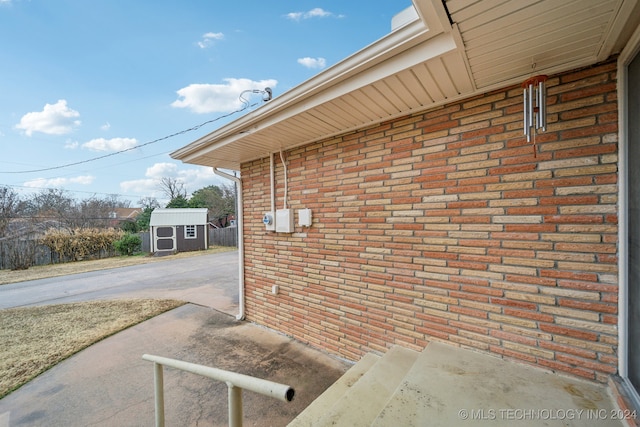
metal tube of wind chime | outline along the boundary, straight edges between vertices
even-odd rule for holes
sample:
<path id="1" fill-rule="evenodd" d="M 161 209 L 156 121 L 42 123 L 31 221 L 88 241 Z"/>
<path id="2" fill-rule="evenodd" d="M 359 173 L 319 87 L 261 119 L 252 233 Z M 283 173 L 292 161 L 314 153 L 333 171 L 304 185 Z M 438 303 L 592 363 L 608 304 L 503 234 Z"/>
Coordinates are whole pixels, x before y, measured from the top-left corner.
<path id="1" fill-rule="evenodd" d="M 523 95 L 524 135 L 526 136 L 527 142 L 531 142 L 533 133 L 534 155 L 536 154 L 535 139 L 536 132 L 542 132 L 546 131 L 546 90 L 545 83 L 548 78 L 546 75 L 540 75 L 529 78 L 522 83 Z"/>

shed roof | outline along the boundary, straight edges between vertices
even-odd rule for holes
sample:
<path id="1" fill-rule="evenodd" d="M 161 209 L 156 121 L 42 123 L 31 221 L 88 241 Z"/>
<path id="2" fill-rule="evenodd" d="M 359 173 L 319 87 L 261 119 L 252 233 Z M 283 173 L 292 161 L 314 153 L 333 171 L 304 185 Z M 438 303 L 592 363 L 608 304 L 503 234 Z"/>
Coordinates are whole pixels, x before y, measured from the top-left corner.
<path id="1" fill-rule="evenodd" d="M 167 226 L 190 225 L 202 225 L 207 223 L 208 208 L 167 208 L 165 209 L 154 209 L 151 214 L 150 222 L 150 226 Z"/>
<path id="2" fill-rule="evenodd" d="M 640 21 L 640 2 L 636 0 L 486 0 L 412 0 L 413 7 L 396 18 L 391 33 L 349 57 L 238 119 L 172 153 L 172 157 L 187 163 L 226 169 L 239 170 L 242 163 L 265 157 L 270 153 L 289 149 L 362 128 L 482 93 L 520 83 L 535 74 L 553 74 L 594 64 L 621 50 Z"/>

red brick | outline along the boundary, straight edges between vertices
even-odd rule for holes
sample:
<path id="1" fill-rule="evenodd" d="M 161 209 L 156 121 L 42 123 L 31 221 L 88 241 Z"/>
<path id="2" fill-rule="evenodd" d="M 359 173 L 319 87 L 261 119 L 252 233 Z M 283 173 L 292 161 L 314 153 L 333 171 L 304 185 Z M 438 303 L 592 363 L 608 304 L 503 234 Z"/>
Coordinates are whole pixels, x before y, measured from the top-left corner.
<path id="1" fill-rule="evenodd" d="M 508 299 L 504 298 L 491 298 L 491 303 L 494 304 L 523 309 L 528 310 L 537 310 L 537 304 L 525 301 L 513 300 Z M 521 317 L 523 316 L 518 316 Z"/>
<path id="2" fill-rule="evenodd" d="M 597 274 L 591 273 L 586 273 L 566 271 L 552 270 L 541 270 L 539 274 L 543 277 L 550 277 L 566 279 L 570 279 L 576 281 L 586 281 L 597 282 L 598 278 Z"/>
<path id="3" fill-rule="evenodd" d="M 612 133 L 616 133 L 618 129 L 617 127 L 617 123 L 610 124 L 600 125 L 584 127 L 572 130 L 569 130 L 562 132 L 562 137 L 566 139 L 574 139 L 592 135 L 605 134 Z"/>
<path id="4" fill-rule="evenodd" d="M 451 312 L 465 315 L 484 319 L 488 318 L 488 313 L 484 311 L 470 308 L 466 307 L 456 306 L 451 306 L 449 309 Z"/>
<path id="5" fill-rule="evenodd" d="M 544 322 L 553 322 L 554 319 L 552 315 L 550 315 L 533 311 L 512 309 L 513 308 L 504 308 L 503 312 L 506 315 L 534 320 Z"/>
<path id="6" fill-rule="evenodd" d="M 613 144 L 609 144 L 605 145 L 598 145 L 573 149 L 562 150 L 555 153 L 555 159 L 562 159 L 567 158 L 584 157 L 594 155 L 609 154 L 617 152 L 617 146 Z"/>
<path id="7" fill-rule="evenodd" d="M 563 205 L 594 205 L 598 204 L 598 195 L 581 195 L 579 196 L 551 197 L 544 197 L 540 199 L 539 203 L 542 205 L 556 205 L 554 206 Z"/>
<path id="8" fill-rule="evenodd" d="M 566 327 L 548 324 L 542 323 L 540 325 L 540 329 L 545 332 L 572 337 L 589 341 L 597 341 L 597 333 L 589 331 L 585 331 Z"/>
<path id="9" fill-rule="evenodd" d="M 538 363 L 543 366 L 555 370 L 553 371 L 563 372 L 593 380 L 595 379 L 595 374 L 593 370 L 587 368 L 583 368 L 570 364 L 552 360 L 540 359 L 539 358 Z"/>
<path id="10" fill-rule="evenodd" d="M 531 355 L 515 351 L 492 345 L 490 347 L 491 351 L 496 353 L 507 357 L 525 361 L 533 364 L 536 363 L 536 357 Z"/>
<path id="11" fill-rule="evenodd" d="M 523 165 L 517 165 L 506 167 L 498 167 L 490 169 L 489 172 L 492 175 L 504 175 L 531 172 L 535 171 L 537 168 L 537 164 L 527 164 Z"/>
<path id="12" fill-rule="evenodd" d="M 573 308 L 581 310 L 602 313 L 614 314 L 617 313 L 617 305 L 599 303 L 595 302 L 591 302 L 575 300 L 566 298 L 558 298 L 558 305 Z"/>
<path id="13" fill-rule="evenodd" d="M 560 102 L 565 102 L 572 101 L 578 99 L 590 97 L 596 94 L 602 94 L 610 92 L 615 92 L 616 88 L 616 84 L 614 82 L 606 84 L 595 85 L 570 92 L 564 93 L 560 96 Z M 600 110 L 597 111 L 602 111 L 602 106 Z"/>
<path id="14" fill-rule="evenodd" d="M 599 224 L 604 222 L 604 218 L 600 215 L 554 215 L 552 216 L 545 216 L 543 219 L 545 223 L 570 224 Z"/>
<path id="15" fill-rule="evenodd" d="M 533 347 L 537 345 L 537 340 L 530 337 L 525 336 L 507 332 L 499 330 L 492 330 L 490 333 L 491 336 L 499 339 L 522 344 L 527 345 Z"/>
<path id="16" fill-rule="evenodd" d="M 540 180 L 536 181 L 536 187 L 552 187 L 554 188 L 563 187 L 593 185 L 592 177 L 580 176 L 581 177 L 561 178 L 552 179 L 544 180 Z"/>
<path id="17" fill-rule="evenodd" d="M 580 348 L 572 347 L 567 345 L 559 344 L 555 342 L 540 340 L 539 345 L 543 348 L 555 351 L 573 355 L 584 358 L 591 359 L 596 359 L 597 355 L 595 351 L 588 350 Z"/>
<path id="18" fill-rule="evenodd" d="M 617 371 L 617 366 L 595 362 L 593 361 L 569 355 L 565 355 L 561 353 L 557 353 L 556 360 L 567 363 L 574 366 L 577 366 L 599 372 L 605 372 L 611 374 L 615 374 Z"/>

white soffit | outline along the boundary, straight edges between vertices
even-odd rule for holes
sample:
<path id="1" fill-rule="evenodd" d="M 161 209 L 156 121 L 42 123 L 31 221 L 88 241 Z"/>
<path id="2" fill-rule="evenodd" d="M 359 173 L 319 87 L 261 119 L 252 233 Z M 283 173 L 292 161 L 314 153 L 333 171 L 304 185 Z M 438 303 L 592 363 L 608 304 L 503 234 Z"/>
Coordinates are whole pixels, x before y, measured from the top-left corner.
<path id="1" fill-rule="evenodd" d="M 453 21 L 457 26 L 465 47 L 465 52 L 473 79 L 478 89 L 502 85 L 515 79 L 521 79 L 543 72 L 549 74 L 595 63 L 607 59 L 612 53 L 611 48 L 629 13 L 635 5 L 635 0 L 446 0 L 446 5 Z"/>
<path id="2" fill-rule="evenodd" d="M 271 152 L 288 149 L 362 128 L 483 92 L 517 83 L 535 74 L 550 74 L 592 64 L 605 59 L 611 54 L 625 23 L 637 4 L 635 0 L 413 0 L 415 11 L 403 11 L 394 24 L 394 32 L 250 113 L 173 153 L 172 157 L 188 163 L 238 170 L 242 163 L 266 157 Z"/>

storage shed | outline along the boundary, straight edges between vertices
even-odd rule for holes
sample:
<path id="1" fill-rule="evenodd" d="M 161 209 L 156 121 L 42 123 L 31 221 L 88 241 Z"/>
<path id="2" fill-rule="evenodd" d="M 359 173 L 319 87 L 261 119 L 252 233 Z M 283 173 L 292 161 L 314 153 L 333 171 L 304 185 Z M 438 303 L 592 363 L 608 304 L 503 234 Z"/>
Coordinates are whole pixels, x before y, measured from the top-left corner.
<path id="1" fill-rule="evenodd" d="M 152 253 L 165 252 L 183 252 L 208 249 L 208 240 L 207 217 L 208 209 L 204 208 L 168 208 L 166 209 L 156 209 L 152 212 L 150 220 L 150 249 Z"/>

